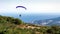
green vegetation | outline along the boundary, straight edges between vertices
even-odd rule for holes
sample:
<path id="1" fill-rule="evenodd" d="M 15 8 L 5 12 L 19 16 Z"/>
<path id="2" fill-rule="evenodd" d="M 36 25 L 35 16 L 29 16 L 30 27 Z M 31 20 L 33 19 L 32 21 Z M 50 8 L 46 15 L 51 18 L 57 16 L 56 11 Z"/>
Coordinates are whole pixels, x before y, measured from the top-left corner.
<path id="1" fill-rule="evenodd" d="M 23 21 L 17 18 L 9 17 L 4 16 L 0 16 L 0 34 L 60 34 L 60 26 L 55 26 L 57 25 L 51 26 L 39 26 L 31 24 L 24 23 Z M 28 26 L 29 26 L 29 27 L 28 28 Z M 34 28 L 33 29 L 33 27 L 34 27 Z"/>

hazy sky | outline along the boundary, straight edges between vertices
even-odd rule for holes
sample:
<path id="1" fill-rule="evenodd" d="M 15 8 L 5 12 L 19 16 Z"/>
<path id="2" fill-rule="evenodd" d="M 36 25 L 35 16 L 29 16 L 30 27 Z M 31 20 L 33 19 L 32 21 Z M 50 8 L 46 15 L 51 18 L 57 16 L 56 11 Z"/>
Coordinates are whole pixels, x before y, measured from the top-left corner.
<path id="1" fill-rule="evenodd" d="M 43 13 L 48 14 L 53 14 L 51 13 L 55 14 L 59 14 L 60 12 L 60 0 L 0 0 L 0 13 L 15 13 L 19 12 L 17 13 L 21 12 L 20 13 L 33 14 L 42 14 L 40 13 L 45 14 Z M 17 5 L 21 5 L 26 7 L 27 9 L 28 10 L 21 9 L 23 8 L 17 9 L 16 10 L 16 6 L 19 6 Z"/>

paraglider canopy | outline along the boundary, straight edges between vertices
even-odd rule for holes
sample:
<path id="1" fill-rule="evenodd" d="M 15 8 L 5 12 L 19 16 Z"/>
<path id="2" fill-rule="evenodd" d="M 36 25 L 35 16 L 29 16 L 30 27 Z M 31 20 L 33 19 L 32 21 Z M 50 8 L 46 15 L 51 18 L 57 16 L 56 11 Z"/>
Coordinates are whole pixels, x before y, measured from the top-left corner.
<path id="1" fill-rule="evenodd" d="M 22 6 L 16 6 L 16 8 L 24 8 L 26 11 L 26 7 Z"/>
<path id="2" fill-rule="evenodd" d="M 16 6 L 16 8 L 24 8 L 26 11 L 27 8 L 23 6 Z M 21 17 L 21 13 L 19 16 Z"/>

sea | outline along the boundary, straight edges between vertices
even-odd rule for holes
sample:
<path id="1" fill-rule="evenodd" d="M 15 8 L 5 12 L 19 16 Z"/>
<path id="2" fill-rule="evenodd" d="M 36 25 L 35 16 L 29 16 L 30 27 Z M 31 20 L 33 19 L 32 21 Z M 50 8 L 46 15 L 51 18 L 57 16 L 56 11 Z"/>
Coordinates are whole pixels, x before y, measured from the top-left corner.
<path id="1" fill-rule="evenodd" d="M 0 15 L 4 16 L 8 16 L 21 19 L 23 21 L 27 23 L 37 20 L 41 20 L 54 18 L 59 17 L 60 17 L 59 15 L 52 15 L 40 14 L 13 14 L 9 13 L 11 14 L 8 13 L 6 14 L 0 14 Z M 20 15 L 22 16 L 19 16 Z"/>

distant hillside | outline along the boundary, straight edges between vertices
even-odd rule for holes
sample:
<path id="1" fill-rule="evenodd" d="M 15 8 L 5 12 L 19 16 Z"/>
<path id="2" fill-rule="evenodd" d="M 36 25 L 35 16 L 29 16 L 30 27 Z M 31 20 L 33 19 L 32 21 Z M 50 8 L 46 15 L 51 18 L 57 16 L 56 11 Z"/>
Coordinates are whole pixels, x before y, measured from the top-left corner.
<path id="1" fill-rule="evenodd" d="M 37 20 L 33 21 L 33 24 L 41 25 L 45 25 L 43 26 L 47 25 L 51 26 L 52 25 L 60 25 L 60 17 L 56 17 L 58 18 L 47 19 L 43 20 Z"/>

